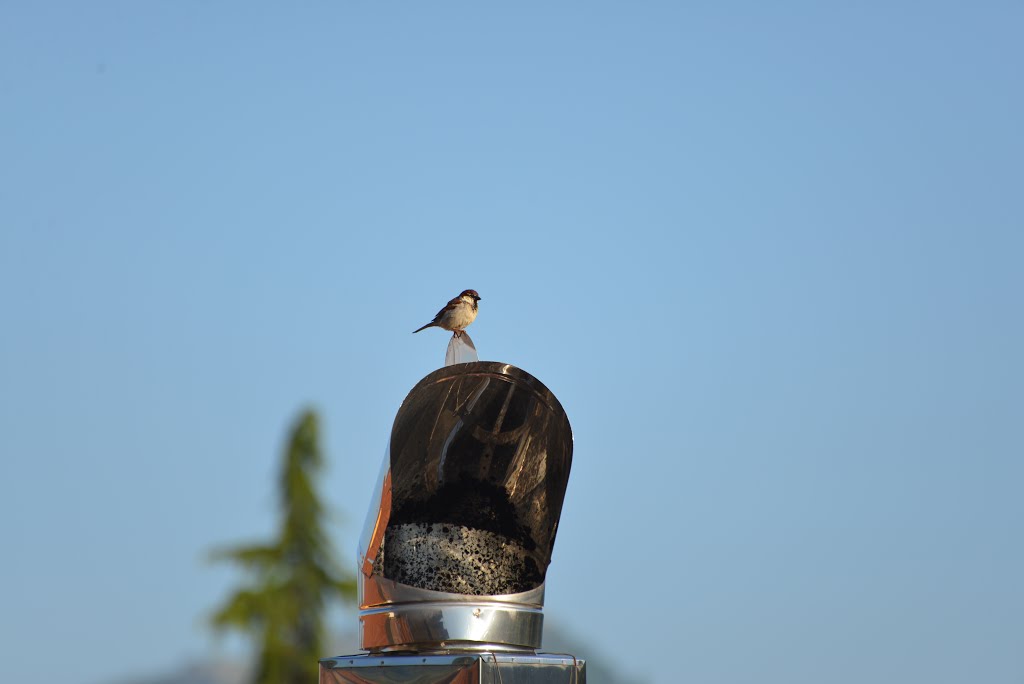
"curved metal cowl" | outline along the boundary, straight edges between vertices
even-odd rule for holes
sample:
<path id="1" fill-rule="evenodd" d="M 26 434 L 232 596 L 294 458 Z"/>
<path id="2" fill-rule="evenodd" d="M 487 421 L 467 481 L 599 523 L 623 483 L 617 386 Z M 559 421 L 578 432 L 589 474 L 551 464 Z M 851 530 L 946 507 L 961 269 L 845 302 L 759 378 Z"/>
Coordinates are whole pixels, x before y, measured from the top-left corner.
<path id="1" fill-rule="evenodd" d="M 444 367 L 423 378 L 407 396 L 396 416 L 383 472 L 360 545 L 360 616 L 362 647 L 371 651 L 476 648 L 492 650 L 537 649 L 541 644 L 544 579 L 550 560 L 571 464 L 572 436 L 568 420 L 556 397 L 535 377 L 507 363 L 477 362 Z"/>

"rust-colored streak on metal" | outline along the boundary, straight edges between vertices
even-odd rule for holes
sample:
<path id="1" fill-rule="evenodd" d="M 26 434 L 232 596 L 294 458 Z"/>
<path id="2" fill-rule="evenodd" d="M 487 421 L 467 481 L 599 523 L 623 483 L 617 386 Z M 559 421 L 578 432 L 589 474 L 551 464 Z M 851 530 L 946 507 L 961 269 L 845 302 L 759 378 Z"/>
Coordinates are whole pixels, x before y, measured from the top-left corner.
<path id="1" fill-rule="evenodd" d="M 383 483 L 381 495 L 381 501 L 369 546 L 362 564 L 361 570 L 365 576 L 370 577 L 373 571 L 373 565 L 383 541 L 384 536 L 390 517 L 392 501 L 392 476 L 389 468 Z"/>

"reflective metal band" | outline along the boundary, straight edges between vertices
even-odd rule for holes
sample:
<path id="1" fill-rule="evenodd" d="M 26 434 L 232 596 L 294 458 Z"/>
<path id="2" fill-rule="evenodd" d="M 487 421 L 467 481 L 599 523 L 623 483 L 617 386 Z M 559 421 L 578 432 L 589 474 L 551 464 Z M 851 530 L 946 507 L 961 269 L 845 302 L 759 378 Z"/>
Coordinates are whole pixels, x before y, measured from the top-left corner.
<path id="1" fill-rule="evenodd" d="M 397 604 L 384 609 L 363 611 L 360 615 L 361 648 L 374 652 L 410 650 L 417 651 L 457 648 L 461 650 L 508 650 L 540 648 L 543 628 L 543 615 L 540 609 L 522 606 L 498 605 L 487 602 L 457 604 L 440 602 Z"/>

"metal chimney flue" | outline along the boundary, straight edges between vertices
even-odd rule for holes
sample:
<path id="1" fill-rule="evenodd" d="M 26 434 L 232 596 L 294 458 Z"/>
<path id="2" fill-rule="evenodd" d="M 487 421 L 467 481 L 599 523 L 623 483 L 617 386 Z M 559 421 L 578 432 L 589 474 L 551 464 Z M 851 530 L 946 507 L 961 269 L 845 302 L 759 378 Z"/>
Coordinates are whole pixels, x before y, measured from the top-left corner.
<path id="1" fill-rule="evenodd" d="M 370 678 L 367 667 L 413 667 L 408 655 L 428 656 L 420 665 L 474 664 L 479 677 L 456 681 L 478 682 L 488 668 L 528 667 L 545 682 L 584 682 L 585 665 L 574 657 L 535 653 L 542 645 L 545 576 L 551 557 L 571 465 L 572 436 L 568 418 L 555 396 L 531 374 L 503 362 L 458 363 L 432 372 L 416 385 L 403 402 L 394 421 L 389 447 L 359 547 L 360 644 L 370 655 L 322 660 L 321 682 L 369 682 L 394 680 Z M 345 679 L 342 671 L 360 670 L 359 678 Z"/>

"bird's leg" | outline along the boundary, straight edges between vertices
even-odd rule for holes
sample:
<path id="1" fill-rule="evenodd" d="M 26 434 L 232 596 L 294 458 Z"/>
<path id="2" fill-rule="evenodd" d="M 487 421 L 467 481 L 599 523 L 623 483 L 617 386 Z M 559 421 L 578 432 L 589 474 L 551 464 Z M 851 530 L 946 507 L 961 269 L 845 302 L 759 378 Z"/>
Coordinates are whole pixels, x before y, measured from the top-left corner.
<path id="1" fill-rule="evenodd" d="M 453 333 L 454 337 L 459 338 L 461 338 L 463 331 L 459 330 L 454 330 Z"/>

